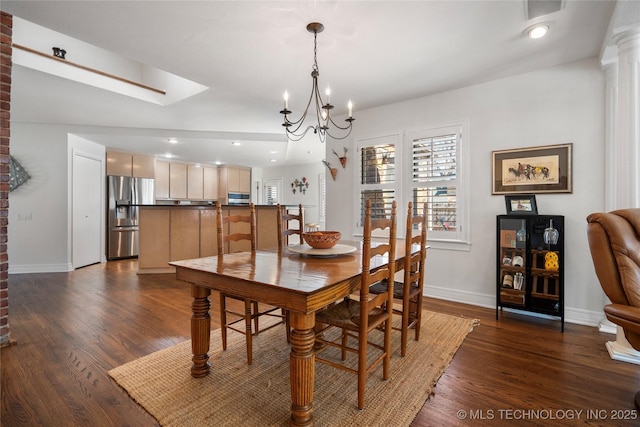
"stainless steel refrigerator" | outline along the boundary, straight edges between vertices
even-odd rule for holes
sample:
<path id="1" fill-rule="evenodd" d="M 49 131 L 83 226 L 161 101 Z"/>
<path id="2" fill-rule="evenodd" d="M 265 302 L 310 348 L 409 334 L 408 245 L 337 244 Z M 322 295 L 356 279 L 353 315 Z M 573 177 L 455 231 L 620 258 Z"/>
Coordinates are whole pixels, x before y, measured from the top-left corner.
<path id="1" fill-rule="evenodd" d="M 154 179 L 116 176 L 108 176 L 108 214 L 107 247 L 107 259 L 111 260 L 138 256 L 139 212 L 139 205 L 154 205 Z"/>

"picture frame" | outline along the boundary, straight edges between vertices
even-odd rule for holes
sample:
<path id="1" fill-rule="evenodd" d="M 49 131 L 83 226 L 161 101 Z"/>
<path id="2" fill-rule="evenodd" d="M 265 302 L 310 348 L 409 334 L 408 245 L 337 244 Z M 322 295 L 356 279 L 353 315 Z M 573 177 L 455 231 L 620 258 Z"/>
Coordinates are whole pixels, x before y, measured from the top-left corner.
<path id="1" fill-rule="evenodd" d="M 505 195 L 505 199 L 506 209 L 507 215 L 516 214 L 524 214 L 537 215 L 538 212 L 535 195 Z"/>
<path id="2" fill-rule="evenodd" d="M 500 233 L 500 244 L 502 248 L 515 248 L 516 246 L 516 231 L 514 230 L 501 230 Z"/>
<path id="3" fill-rule="evenodd" d="M 572 142 L 567 144 L 540 146 L 496 151 L 492 151 L 492 195 L 511 194 L 566 193 L 572 193 Z"/>

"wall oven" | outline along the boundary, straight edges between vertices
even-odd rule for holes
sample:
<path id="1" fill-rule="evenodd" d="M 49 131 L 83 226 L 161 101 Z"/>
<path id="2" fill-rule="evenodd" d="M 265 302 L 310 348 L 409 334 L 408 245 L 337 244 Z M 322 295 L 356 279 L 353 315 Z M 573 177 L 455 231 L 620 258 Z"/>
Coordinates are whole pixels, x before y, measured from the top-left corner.
<path id="1" fill-rule="evenodd" d="M 228 193 L 228 205 L 249 205 L 250 203 L 250 194 L 248 193 Z"/>

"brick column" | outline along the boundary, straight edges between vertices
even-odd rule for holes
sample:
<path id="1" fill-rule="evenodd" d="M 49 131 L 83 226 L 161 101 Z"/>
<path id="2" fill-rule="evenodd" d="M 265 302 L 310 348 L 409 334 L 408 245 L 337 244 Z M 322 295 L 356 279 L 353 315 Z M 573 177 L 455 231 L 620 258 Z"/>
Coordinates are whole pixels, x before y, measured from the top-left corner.
<path id="1" fill-rule="evenodd" d="M 9 308 L 8 293 L 8 272 L 7 233 L 8 224 L 10 156 L 9 150 L 10 132 L 10 104 L 12 60 L 12 16 L 0 11 L 0 346 L 5 346 L 11 344 L 8 317 Z"/>

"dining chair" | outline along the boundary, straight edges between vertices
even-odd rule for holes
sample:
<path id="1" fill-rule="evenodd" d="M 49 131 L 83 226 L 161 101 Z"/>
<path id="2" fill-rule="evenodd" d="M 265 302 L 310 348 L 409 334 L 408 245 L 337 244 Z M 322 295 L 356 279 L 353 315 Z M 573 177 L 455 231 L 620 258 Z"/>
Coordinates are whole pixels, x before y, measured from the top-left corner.
<path id="1" fill-rule="evenodd" d="M 278 247 L 280 251 L 289 244 L 289 236 L 297 234 L 299 239 L 299 244 L 303 244 L 303 239 L 302 234 L 304 233 L 303 210 L 301 203 L 298 206 L 298 214 L 290 213 L 286 207 L 279 204 L 277 206 L 277 211 Z M 291 228 L 291 221 L 297 221 L 297 228 Z"/>
<path id="2" fill-rule="evenodd" d="M 220 292 L 220 321 L 223 350 L 227 349 L 227 330 L 230 329 L 245 335 L 246 339 L 247 359 L 248 364 L 252 365 L 252 341 L 253 335 L 279 325 L 280 321 L 260 330 L 258 320 L 260 316 L 268 315 L 284 319 L 284 315 L 274 314 L 278 307 L 270 307 L 261 312 L 258 302 L 226 293 Z M 221 204 L 216 202 L 216 215 L 218 255 L 221 259 L 224 254 L 234 252 L 233 242 L 248 241 L 252 253 L 256 252 L 256 230 L 255 207 L 251 202 L 248 215 L 236 214 L 223 216 Z M 227 305 L 227 299 L 242 301 L 244 305 L 244 311 L 240 312 Z M 234 325 L 244 321 L 244 329 Z M 230 314 L 233 320 L 227 320 Z"/>
<path id="3" fill-rule="evenodd" d="M 362 247 L 362 272 L 360 276 L 360 288 L 358 298 L 347 297 L 341 302 L 323 309 L 316 314 L 316 322 L 320 327 L 316 336 L 316 361 L 358 375 L 358 409 L 364 409 L 365 386 L 367 374 L 382 362 L 383 366 L 383 379 L 389 379 L 390 370 L 391 332 L 393 289 L 389 288 L 386 294 L 370 294 L 370 286 L 385 279 L 393 280 L 395 269 L 395 262 L 388 262 L 380 268 L 376 267 L 386 260 L 394 260 L 396 248 L 396 201 L 392 202 L 390 217 L 371 218 L 371 202 L 367 199 L 365 207 L 364 229 Z M 372 233 L 376 230 L 385 230 L 389 229 L 388 242 L 372 243 Z M 357 368 L 352 368 L 344 363 L 349 353 L 358 355 Z M 373 342 L 369 336 L 374 333 L 384 333 L 383 345 Z M 338 361 L 337 356 L 324 355 L 331 348 L 340 349 L 342 362 Z M 357 341 L 357 346 L 349 344 L 350 337 Z M 376 353 L 367 361 L 369 350 Z M 339 334 L 335 333 L 334 328 L 340 330 Z"/>
<path id="4" fill-rule="evenodd" d="M 401 326 L 393 329 L 401 330 L 401 356 L 405 357 L 409 329 L 414 328 L 415 333 L 414 338 L 417 342 L 420 337 L 424 281 L 424 272 L 426 257 L 426 246 L 427 232 L 426 217 L 427 207 L 425 202 L 423 206 L 422 215 L 418 215 L 413 209 L 413 203 L 409 201 L 406 219 L 405 254 L 412 254 L 405 256 L 403 265 L 399 268 L 404 271 L 402 282 L 393 280 L 393 298 L 402 301 L 401 308 L 394 307 L 393 313 L 402 317 Z M 371 293 L 387 293 L 389 281 L 384 280 L 371 287 Z M 414 233 L 417 228 L 420 233 Z"/>

